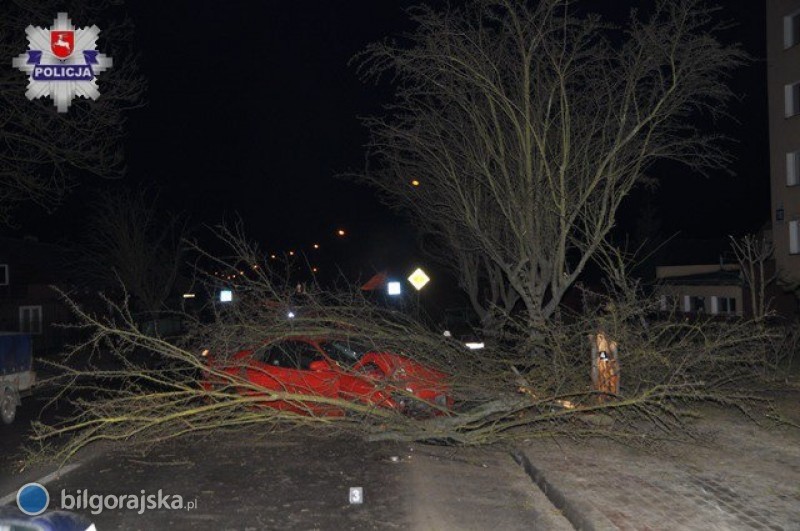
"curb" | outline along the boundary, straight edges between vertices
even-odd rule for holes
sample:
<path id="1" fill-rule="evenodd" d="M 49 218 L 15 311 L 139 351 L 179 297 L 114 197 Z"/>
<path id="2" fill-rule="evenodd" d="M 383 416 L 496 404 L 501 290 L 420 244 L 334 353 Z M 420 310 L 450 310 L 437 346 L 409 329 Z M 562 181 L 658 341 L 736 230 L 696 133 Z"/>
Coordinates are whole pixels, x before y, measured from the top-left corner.
<path id="1" fill-rule="evenodd" d="M 521 466 L 534 483 L 545 495 L 548 499 L 565 517 L 576 530 L 583 531 L 596 531 L 595 527 L 579 509 L 566 497 L 562 491 L 549 482 L 542 472 L 534 466 L 524 453 L 518 449 L 511 450 L 511 456 L 517 464 Z"/>

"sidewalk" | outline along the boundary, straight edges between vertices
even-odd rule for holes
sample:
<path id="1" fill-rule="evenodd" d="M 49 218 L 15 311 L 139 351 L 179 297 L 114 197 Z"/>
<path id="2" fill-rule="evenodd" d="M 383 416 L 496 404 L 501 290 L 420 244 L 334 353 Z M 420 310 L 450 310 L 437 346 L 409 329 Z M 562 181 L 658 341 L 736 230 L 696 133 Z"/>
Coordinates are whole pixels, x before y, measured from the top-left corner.
<path id="1" fill-rule="evenodd" d="M 586 530 L 654 530 L 699 529 L 703 531 L 741 529 L 776 530 L 800 530 L 800 431 L 794 428 L 760 427 L 735 412 L 709 407 L 703 410 L 704 417 L 696 423 L 696 428 L 714 439 L 709 445 L 672 444 L 659 451 L 643 451 L 605 440 L 579 443 L 568 441 L 532 441 L 520 448 L 523 456 L 517 456 L 531 477 L 556 505 L 560 507 L 576 528 Z M 800 410 L 796 402 L 793 407 Z"/>

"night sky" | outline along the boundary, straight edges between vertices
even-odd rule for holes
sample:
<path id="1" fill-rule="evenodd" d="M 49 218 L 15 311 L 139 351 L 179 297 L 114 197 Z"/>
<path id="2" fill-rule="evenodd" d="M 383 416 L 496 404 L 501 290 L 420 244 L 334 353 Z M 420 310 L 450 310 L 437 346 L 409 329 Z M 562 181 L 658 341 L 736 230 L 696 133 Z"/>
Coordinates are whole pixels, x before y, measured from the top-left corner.
<path id="1" fill-rule="evenodd" d="M 142 69 L 148 81 L 147 105 L 130 113 L 127 152 L 128 173 L 125 184 L 158 190 L 164 208 L 189 214 L 195 223 L 214 223 L 240 215 L 248 233 L 268 252 L 309 249 L 313 243 L 320 243 L 328 258 L 319 261 L 359 269 L 363 277 L 380 268 L 416 260 L 415 237 L 409 225 L 378 203 L 371 190 L 335 177 L 339 173 L 363 168 L 365 133 L 357 117 L 378 112 L 389 101 L 390 87 L 363 84 L 347 61 L 370 42 L 411 29 L 403 10 L 419 2 L 362 0 L 277 2 L 172 0 L 165 2 L 129 2 L 128 11 L 135 22 Z M 721 172 L 706 179 L 682 168 L 658 167 L 652 172 L 663 181 L 656 193 L 637 191 L 620 214 L 620 231 L 634 232 L 645 203 L 655 207 L 663 236 L 680 230 L 685 237 L 714 237 L 758 228 L 769 219 L 764 3 L 751 0 L 726 0 L 719 16 L 738 24 L 724 35 L 729 42 L 740 42 L 755 60 L 732 80 L 740 100 L 729 109 L 739 122 L 722 123 L 721 130 L 739 142 L 728 146 L 737 154 L 732 176 Z M 20 233 L 33 233 L 49 241 L 73 240 L 83 232 L 86 199 L 99 181 L 87 181 L 49 218 L 34 209 L 19 215 Z M 613 20 L 622 21 L 631 7 L 649 2 L 602 1 L 588 4 Z M 345 242 L 334 236 L 340 226 L 349 232 Z M 104 186 L 123 186 L 119 181 Z"/>

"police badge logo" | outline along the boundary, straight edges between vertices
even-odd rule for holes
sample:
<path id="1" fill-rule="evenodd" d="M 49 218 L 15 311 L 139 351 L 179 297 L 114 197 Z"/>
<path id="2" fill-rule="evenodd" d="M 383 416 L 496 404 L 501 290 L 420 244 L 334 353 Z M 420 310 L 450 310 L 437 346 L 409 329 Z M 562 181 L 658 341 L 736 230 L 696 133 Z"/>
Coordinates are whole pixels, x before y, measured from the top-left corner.
<path id="1" fill-rule="evenodd" d="M 29 43 L 28 50 L 12 60 L 12 66 L 28 74 L 29 78 L 26 96 L 29 100 L 48 96 L 52 98 L 59 113 L 67 112 L 73 98 L 82 97 L 96 100 L 100 95 L 96 79 L 98 74 L 112 67 L 113 63 L 111 58 L 97 51 L 96 44 L 100 31 L 96 25 L 77 29 L 72 24 L 66 13 L 58 13 L 51 29 L 29 26 L 25 29 Z"/>

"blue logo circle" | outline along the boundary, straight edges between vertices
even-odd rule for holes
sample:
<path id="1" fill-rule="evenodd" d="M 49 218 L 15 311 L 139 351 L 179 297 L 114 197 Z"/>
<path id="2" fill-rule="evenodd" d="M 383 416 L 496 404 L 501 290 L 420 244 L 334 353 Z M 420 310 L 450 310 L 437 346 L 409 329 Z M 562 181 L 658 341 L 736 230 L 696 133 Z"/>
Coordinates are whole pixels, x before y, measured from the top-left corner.
<path id="1" fill-rule="evenodd" d="M 16 497 L 18 507 L 24 513 L 28 515 L 35 516 L 41 514 L 47 509 L 50 500 L 48 491 L 44 486 L 38 483 L 28 483 L 20 488 Z"/>

